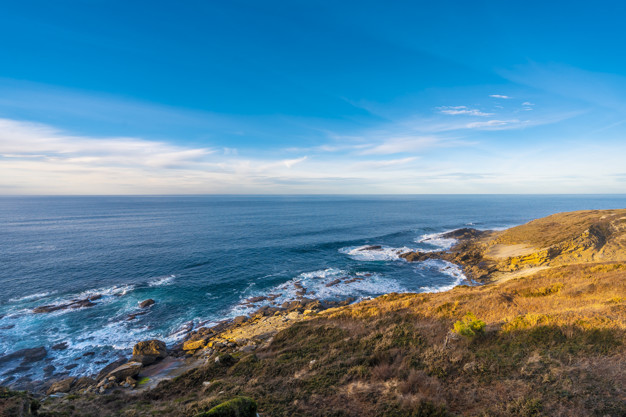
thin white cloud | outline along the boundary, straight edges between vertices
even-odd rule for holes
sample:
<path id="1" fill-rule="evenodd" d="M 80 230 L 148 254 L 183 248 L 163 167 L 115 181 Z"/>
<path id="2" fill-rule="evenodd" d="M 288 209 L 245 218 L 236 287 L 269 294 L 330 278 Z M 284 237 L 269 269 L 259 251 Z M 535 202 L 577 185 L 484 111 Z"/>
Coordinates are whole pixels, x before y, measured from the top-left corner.
<path id="1" fill-rule="evenodd" d="M 442 107 L 438 107 L 440 113 L 450 115 L 456 115 L 479 116 L 490 116 L 494 113 L 489 113 L 483 112 L 477 109 L 472 109 L 465 106 L 444 106 Z"/>
<path id="2" fill-rule="evenodd" d="M 522 105 L 525 106 L 533 106 L 536 104 L 527 101 L 525 102 L 523 102 Z"/>
<path id="3" fill-rule="evenodd" d="M 511 99 L 512 97 L 505 95 L 496 94 L 492 94 L 488 97 L 503 99 Z"/>
<path id="4" fill-rule="evenodd" d="M 442 139 L 432 136 L 407 136 L 403 137 L 395 137 L 384 139 L 379 143 L 375 144 L 370 147 L 359 152 L 360 155 L 383 155 L 401 153 L 412 153 L 417 152 L 440 145 L 442 141 Z"/>
<path id="5" fill-rule="evenodd" d="M 511 120 L 491 120 L 483 122 L 478 122 L 469 123 L 465 126 L 470 129 L 500 130 L 521 127 L 522 122 L 517 119 L 513 119 Z"/>

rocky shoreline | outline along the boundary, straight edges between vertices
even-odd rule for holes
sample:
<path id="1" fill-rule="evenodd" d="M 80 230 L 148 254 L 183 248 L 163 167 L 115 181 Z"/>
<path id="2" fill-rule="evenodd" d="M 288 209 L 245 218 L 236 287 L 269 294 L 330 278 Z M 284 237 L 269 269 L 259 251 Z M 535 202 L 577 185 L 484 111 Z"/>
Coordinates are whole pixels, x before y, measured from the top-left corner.
<path id="1" fill-rule="evenodd" d="M 239 316 L 229 320 L 224 320 L 212 326 L 204 326 L 202 322 L 195 330 L 191 324 L 182 330 L 187 331 L 183 340 L 168 349 L 165 342 L 156 339 L 141 341 L 134 346 L 131 355 L 114 360 L 102 368 L 97 375 L 77 377 L 69 376 L 66 372 L 56 373 L 54 366 L 48 365 L 43 369 L 47 379 L 43 381 L 25 381 L 28 391 L 38 396 L 62 396 L 70 394 L 105 394 L 115 389 L 144 390 L 156 386 L 160 381 L 170 379 L 188 370 L 202 365 L 213 360 L 228 360 L 228 355 L 238 352 L 252 352 L 259 347 L 268 345 L 276 333 L 294 323 L 311 318 L 323 311 L 351 304 L 356 300 L 352 297 L 339 301 L 322 301 L 306 298 L 300 295 L 298 300 L 286 302 L 279 306 L 264 306 L 259 308 L 249 316 Z M 0 357 L 0 363 L 13 360 L 21 360 L 21 366 L 26 367 L 35 366 L 46 358 L 48 351 L 44 346 L 36 348 L 25 349 Z M 77 300 L 58 306 L 43 306 L 34 308 L 34 313 L 44 313 L 78 306 L 89 307 L 88 303 L 97 300 L 98 296 L 93 296 L 89 299 Z M 263 297 L 255 297 L 247 300 L 250 305 L 264 301 L 272 300 L 273 294 Z M 150 299 L 140 303 L 140 308 L 145 309 L 156 303 Z M 60 343 L 49 348 L 55 350 L 67 349 L 67 344 Z M 143 314 L 141 310 L 133 315 Z"/>
<path id="2" fill-rule="evenodd" d="M 61 396 L 73 393 L 89 393 L 104 394 L 114 389 L 143 390 L 156 386 L 160 381 L 174 377 L 185 371 L 200 366 L 223 355 L 239 352 L 251 352 L 270 343 L 273 336 L 281 330 L 297 322 L 309 319 L 324 311 L 348 305 L 357 301 L 353 296 L 337 301 L 323 301 L 306 297 L 315 295 L 296 281 L 295 286 L 297 299 L 277 306 L 274 301 L 281 295 L 271 294 L 249 298 L 242 303 L 247 307 L 253 307 L 265 302 L 271 303 L 258 308 L 248 316 L 240 316 L 209 326 L 204 323 L 189 323 L 176 333 L 185 333 L 181 341 L 167 349 L 165 342 L 156 339 L 139 341 L 128 356 L 118 358 L 107 364 L 95 375 L 78 377 L 69 375 L 67 367 L 59 373 L 51 364 L 44 368 L 45 381 L 15 381 L 32 393 L 41 396 Z M 424 252 L 402 252 L 399 257 L 409 262 L 417 262 L 429 259 L 440 259 L 461 264 L 457 247 L 488 232 L 464 228 L 445 233 L 441 237 L 457 240 L 457 244 L 449 251 Z M 76 299 L 57 305 L 46 305 L 35 307 L 32 313 L 43 314 L 68 309 L 94 307 L 101 297 L 97 294 L 81 299 Z M 0 362 L 22 358 L 21 367 L 35 366 L 47 356 L 47 348 L 42 346 L 37 348 L 25 349 L 0 357 Z M 137 311 L 128 315 L 125 320 L 133 320 L 138 316 L 145 314 L 157 302 L 151 298 L 139 303 Z M 362 280 L 367 277 L 346 277 L 336 279 L 326 284 L 327 287 Z M 64 350 L 68 344 L 60 343 L 48 348 L 54 350 Z M 377 250 L 380 246 L 367 246 L 361 250 Z"/>
<path id="3" fill-rule="evenodd" d="M 159 339 L 137 342 L 130 356 L 111 362 L 94 377 L 51 378 L 37 389 L 45 416 L 60 410 L 74 416 L 98 406 L 102 408 L 98 415 L 146 416 L 150 415 L 203 416 L 219 404 L 246 396 L 257 401 L 262 415 L 326 415 L 339 409 L 345 415 L 390 415 L 413 416 L 415 410 L 426 410 L 433 415 L 537 415 L 538 410 L 550 415 L 579 415 L 569 411 L 586 409 L 582 415 L 624 415 L 624 375 L 617 371 L 623 360 L 626 341 L 624 318 L 626 255 L 626 209 L 558 214 L 501 232 L 460 229 L 442 235 L 458 242 L 450 250 L 437 252 L 404 252 L 398 256 L 412 263 L 437 258 L 461 265 L 469 280 L 490 285 L 460 286 L 442 293 L 390 294 L 354 304 L 353 299 L 327 303 L 304 297 L 304 290 L 297 300 L 277 306 L 263 306 L 250 315 L 186 330 L 183 340 L 169 348 Z M 25 407 L 38 404 L 32 395 L 0 390 L 0 395 Z M 45 351 L 36 348 L 19 354 L 36 362 L 45 357 Z M 249 305 L 276 300 L 273 294 L 248 300 Z"/>

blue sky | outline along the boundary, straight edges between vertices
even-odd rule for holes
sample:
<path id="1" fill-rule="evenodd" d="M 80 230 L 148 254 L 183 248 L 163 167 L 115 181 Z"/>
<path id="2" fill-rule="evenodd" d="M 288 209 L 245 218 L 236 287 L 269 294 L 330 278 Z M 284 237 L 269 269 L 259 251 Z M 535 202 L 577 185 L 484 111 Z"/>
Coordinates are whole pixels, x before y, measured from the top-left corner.
<path id="1" fill-rule="evenodd" d="M 626 8 L 621 1 L 576 2 L 448 1 L 437 2 L 307 1 L 164 1 L 63 0 L 4 2 L 0 18 L 0 194 L 339 193 L 626 193 L 626 38 Z"/>

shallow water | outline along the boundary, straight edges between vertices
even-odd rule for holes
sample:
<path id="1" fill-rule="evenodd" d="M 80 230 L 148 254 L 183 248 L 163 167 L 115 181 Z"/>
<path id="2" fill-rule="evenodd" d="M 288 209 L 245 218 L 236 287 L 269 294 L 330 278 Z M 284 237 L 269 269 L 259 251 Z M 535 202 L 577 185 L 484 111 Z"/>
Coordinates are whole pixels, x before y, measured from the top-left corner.
<path id="1" fill-rule="evenodd" d="M 433 250 L 450 247 L 454 242 L 440 237 L 442 232 L 468 226 L 482 229 L 505 228 L 560 211 L 626 207 L 626 196 L 235 196 L 201 196 L 189 197 L 0 197 L 0 356 L 22 349 L 43 346 L 49 350 L 46 359 L 18 372 L 19 361 L 0 361 L 0 382 L 13 383 L 20 377 L 43 378 L 42 367 L 52 364 L 56 373 L 79 375 L 93 373 L 120 354 L 126 354 L 139 339 L 158 338 L 174 344 L 190 326 L 248 313 L 270 300 L 250 306 L 243 302 L 250 297 L 276 294 L 275 304 L 295 299 L 300 285 L 308 290 L 307 297 L 327 299 L 362 298 L 390 292 L 445 291 L 465 280 L 458 266 L 439 261 L 409 264 L 397 256 L 408 249 Z M 93 307 L 34 314 L 33 307 L 59 304 L 100 294 Z M 147 310 L 139 310 L 138 303 L 150 297 L 157 302 Z M 66 350 L 49 349 L 59 341 L 69 344 Z M 148 312 L 128 321 L 129 313 Z M 362 250 L 370 245 L 381 245 L 380 249 Z"/>

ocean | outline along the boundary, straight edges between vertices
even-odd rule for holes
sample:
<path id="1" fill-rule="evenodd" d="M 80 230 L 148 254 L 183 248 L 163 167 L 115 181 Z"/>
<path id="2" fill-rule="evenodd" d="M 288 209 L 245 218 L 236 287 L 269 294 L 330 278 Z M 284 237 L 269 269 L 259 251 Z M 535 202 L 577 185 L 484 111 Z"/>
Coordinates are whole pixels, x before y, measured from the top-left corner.
<path id="1" fill-rule="evenodd" d="M 249 313 L 262 305 L 295 300 L 301 287 L 307 288 L 306 297 L 329 300 L 362 299 L 390 292 L 421 292 L 444 291 L 467 281 L 458 267 L 439 260 L 408 264 L 397 255 L 407 250 L 439 250 L 448 248 L 455 242 L 441 237 L 441 233 L 459 228 L 502 229 L 558 212 L 626 207 L 626 195 L 495 196 L 491 195 L 424 195 L 416 196 L 147 196 L 125 197 L 0 197 L 0 385 L 20 386 L 44 378 L 44 374 L 81 376 L 93 374 L 119 356 L 129 355 L 136 341 L 158 338 L 171 345 L 181 340 L 187 330 Z M 18 350 L 45 347 L 45 359 L 26 365 L 8 355 Z M 91 297 L 93 305 L 36 313 L 36 307 L 64 305 Z M 246 299 L 274 294 L 277 298 L 248 305 Z M 139 309 L 139 302 L 151 298 L 156 303 L 147 309 Z"/>

